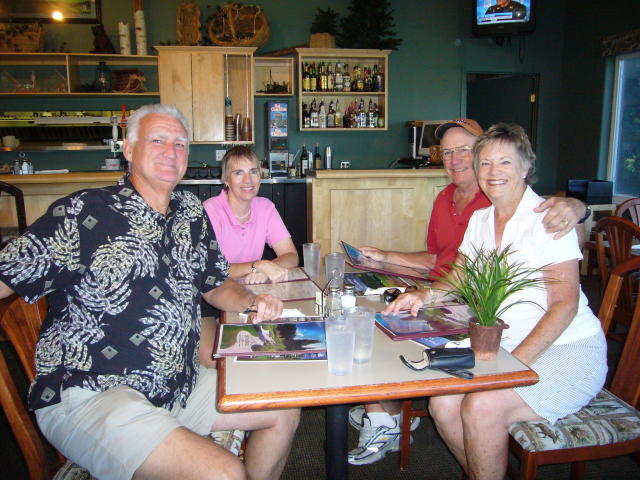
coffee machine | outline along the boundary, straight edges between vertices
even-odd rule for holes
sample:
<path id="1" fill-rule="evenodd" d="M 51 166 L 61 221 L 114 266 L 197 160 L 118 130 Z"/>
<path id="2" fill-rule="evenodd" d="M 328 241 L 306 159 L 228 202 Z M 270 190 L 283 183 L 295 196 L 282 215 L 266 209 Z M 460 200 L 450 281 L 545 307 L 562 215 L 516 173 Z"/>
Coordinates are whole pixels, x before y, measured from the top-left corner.
<path id="1" fill-rule="evenodd" d="M 288 102 L 284 101 L 269 101 L 265 103 L 266 111 L 266 124 L 267 142 L 266 149 L 270 175 L 273 177 L 282 177 L 287 176 L 287 170 L 289 157 L 288 152 Z"/>

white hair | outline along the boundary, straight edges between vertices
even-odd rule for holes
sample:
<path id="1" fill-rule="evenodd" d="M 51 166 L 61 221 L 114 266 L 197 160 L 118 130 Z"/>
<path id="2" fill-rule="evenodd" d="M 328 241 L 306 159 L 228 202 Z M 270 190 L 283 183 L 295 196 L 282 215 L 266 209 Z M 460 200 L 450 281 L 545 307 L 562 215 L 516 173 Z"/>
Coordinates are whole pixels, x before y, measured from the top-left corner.
<path id="1" fill-rule="evenodd" d="M 190 138 L 189 127 L 187 120 L 179 109 L 172 105 L 168 104 L 149 104 L 138 109 L 127 119 L 127 140 L 133 145 L 137 142 L 138 138 L 139 128 L 141 120 L 146 116 L 150 114 L 159 114 L 171 116 L 179 121 L 187 134 L 187 148 L 188 146 L 188 139 Z"/>

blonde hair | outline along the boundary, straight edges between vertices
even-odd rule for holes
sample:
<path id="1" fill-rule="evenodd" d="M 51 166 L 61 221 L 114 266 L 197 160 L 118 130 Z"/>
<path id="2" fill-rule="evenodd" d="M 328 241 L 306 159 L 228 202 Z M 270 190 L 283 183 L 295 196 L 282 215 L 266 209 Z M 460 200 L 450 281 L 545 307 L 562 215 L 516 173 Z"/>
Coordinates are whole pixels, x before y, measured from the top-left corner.
<path id="1" fill-rule="evenodd" d="M 260 160 L 254 151 L 250 148 L 243 145 L 233 147 L 226 152 L 221 161 L 221 178 L 224 184 L 224 188 L 227 188 L 226 181 L 230 163 L 232 160 L 244 158 L 253 162 L 259 170 L 260 168 Z"/>

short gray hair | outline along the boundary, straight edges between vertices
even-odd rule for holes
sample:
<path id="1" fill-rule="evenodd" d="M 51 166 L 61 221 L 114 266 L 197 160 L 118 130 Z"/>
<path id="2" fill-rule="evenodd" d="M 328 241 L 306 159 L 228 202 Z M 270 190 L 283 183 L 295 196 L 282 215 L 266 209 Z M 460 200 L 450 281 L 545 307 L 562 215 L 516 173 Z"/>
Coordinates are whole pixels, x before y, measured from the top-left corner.
<path id="1" fill-rule="evenodd" d="M 225 183 L 228 172 L 229 164 L 233 159 L 244 158 L 253 162 L 259 170 L 261 167 L 260 160 L 255 152 L 249 147 L 243 145 L 239 145 L 233 147 L 226 152 L 221 161 L 221 178 Z"/>
<path id="2" fill-rule="evenodd" d="M 127 139 L 131 144 L 135 144 L 138 139 L 139 128 L 141 120 L 149 114 L 160 114 L 170 116 L 178 120 L 181 124 L 187 134 L 187 148 L 189 145 L 190 131 L 188 121 L 179 109 L 172 105 L 168 104 L 150 104 L 135 110 L 135 112 L 127 119 Z"/>
<path id="3" fill-rule="evenodd" d="M 498 142 L 502 142 L 512 145 L 516 151 L 523 167 L 528 171 L 524 181 L 530 185 L 537 181 L 536 170 L 536 156 L 532 149 L 530 141 L 523 128 L 519 125 L 512 123 L 506 123 L 502 122 L 491 126 L 479 137 L 473 148 L 473 167 L 477 176 L 479 165 L 479 154 L 484 147 Z"/>

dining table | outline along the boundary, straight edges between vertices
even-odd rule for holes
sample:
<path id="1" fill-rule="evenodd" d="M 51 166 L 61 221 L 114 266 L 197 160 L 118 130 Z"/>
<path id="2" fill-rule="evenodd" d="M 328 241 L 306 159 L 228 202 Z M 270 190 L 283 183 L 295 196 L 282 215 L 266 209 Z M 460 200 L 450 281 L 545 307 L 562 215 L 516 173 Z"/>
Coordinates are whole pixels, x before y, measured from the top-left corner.
<path id="1" fill-rule="evenodd" d="M 344 480 L 348 479 L 348 412 L 351 405 L 388 400 L 397 400 L 507 388 L 530 385 L 539 381 L 536 373 L 502 348 L 494 361 L 477 361 L 473 370 L 473 379 L 463 379 L 449 375 L 441 371 L 428 369 L 417 371 L 407 368 L 400 359 L 400 355 L 415 360 L 421 359 L 424 346 L 409 340 L 393 341 L 376 327 L 374 334 L 373 354 L 370 362 L 355 365 L 349 375 L 339 376 L 329 374 L 326 360 L 254 361 L 228 357 L 219 358 L 217 405 L 220 412 L 239 412 L 260 410 L 324 406 L 326 410 L 325 419 L 325 474 L 327 479 Z M 284 299 L 284 309 L 296 310 L 306 316 L 316 316 L 316 300 L 312 298 L 296 299 Z M 385 307 L 379 295 L 357 296 L 357 303 L 380 311 Z M 232 312 L 223 312 L 220 320 L 224 323 L 245 323 L 247 316 Z M 312 278 L 319 292 L 322 285 L 322 278 Z M 272 290 L 282 292 L 282 284 L 274 284 Z M 269 287 L 262 285 L 260 291 L 270 291 Z M 289 285 L 297 288 L 302 285 Z"/>

